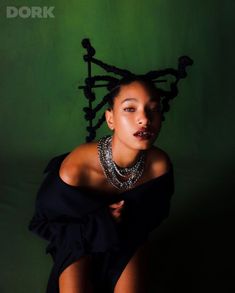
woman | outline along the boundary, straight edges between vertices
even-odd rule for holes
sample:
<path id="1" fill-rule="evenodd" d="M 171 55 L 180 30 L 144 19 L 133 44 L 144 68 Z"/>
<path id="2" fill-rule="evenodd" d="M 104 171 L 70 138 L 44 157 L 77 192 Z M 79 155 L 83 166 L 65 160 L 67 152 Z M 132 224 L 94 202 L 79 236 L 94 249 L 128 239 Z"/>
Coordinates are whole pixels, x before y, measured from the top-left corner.
<path id="1" fill-rule="evenodd" d="M 105 112 L 106 121 L 109 129 L 113 131 L 112 136 L 102 137 L 100 140 L 80 145 L 72 151 L 56 158 L 49 163 L 47 170 L 54 166 L 39 190 L 35 214 L 30 224 L 30 229 L 51 242 L 46 251 L 51 253 L 55 263 L 48 284 L 47 293 L 80 293 L 87 292 L 142 293 L 147 292 L 147 276 L 148 234 L 162 222 L 169 214 L 170 198 L 174 191 L 173 167 L 169 157 L 165 151 L 153 145 L 161 128 L 161 117 L 160 98 L 157 90 L 153 83 L 142 76 L 136 76 L 129 78 L 123 78 L 110 94 L 109 107 Z M 80 233 L 78 240 L 75 235 L 79 229 Z M 55 185 L 51 184 L 57 174 Z M 58 194 L 62 193 L 61 200 Z M 76 229 L 72 230 L 73 224 Z M 73 191 L 74 195 L 69 197 Z"/>

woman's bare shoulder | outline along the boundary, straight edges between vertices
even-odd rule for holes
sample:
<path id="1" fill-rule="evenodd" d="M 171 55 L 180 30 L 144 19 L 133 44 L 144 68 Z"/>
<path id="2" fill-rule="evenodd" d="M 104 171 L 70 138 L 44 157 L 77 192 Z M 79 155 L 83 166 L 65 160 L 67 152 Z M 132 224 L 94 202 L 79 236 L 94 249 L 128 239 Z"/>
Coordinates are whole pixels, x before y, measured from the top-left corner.
<path id="1" fill-rule="evenodd" d="M 149 156 L 151 173 L 153 174 L 153 177 L 157 177 L 162 175 L 167 172 L 170 168 L 172 163 L 170 158 L 166 151 L 158 147 L 154 146 L 149 150 Z"/>
<path id="2" fill-rule="evenodd" d="M 84 143 L 74 148 L 66 157 L 63 161 L 60 167 L 59 175 L 63 181 L 70 185 L 77 186 L 82 184 L 82 185 L 86 184 L 86 181 L 91 172 L 95 170 L 98 164 L 97 155 L 97 142 L 90 142 L 88 143 Z"/>

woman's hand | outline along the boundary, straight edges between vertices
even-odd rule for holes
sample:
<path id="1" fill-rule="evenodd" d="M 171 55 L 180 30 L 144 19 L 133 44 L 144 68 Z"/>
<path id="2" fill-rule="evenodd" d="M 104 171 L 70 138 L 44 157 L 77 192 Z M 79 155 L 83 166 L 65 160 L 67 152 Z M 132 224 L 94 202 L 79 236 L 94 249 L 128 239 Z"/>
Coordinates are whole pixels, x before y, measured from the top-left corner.
<path id="1" fill-rule="evenodd" d="M 109 206 L 110 210 L 113 217 L 117 222 L 120 222 L 121 220 L 121 216 L 122 210 L 124 207 L 124 200 L 121 201 L 110 205 Z"/>

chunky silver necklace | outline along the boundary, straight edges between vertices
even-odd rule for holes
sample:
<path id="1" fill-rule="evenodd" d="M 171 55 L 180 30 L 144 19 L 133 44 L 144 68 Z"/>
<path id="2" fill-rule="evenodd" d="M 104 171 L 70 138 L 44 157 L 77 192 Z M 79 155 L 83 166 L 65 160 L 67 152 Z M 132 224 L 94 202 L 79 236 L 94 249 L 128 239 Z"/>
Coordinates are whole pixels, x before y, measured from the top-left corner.
<path id="1" fill-rule="evenodd" d="M 112 156 L 112 136 L 108 135 L 107 136 L 100 138 L 97 145 L 98 150 L 98 154 L 101 166 L 106 177 L 111 184 L 118 189 L 123 190 L 131 189 L 142 175 L 144 170 L 146 157 L 146 152 L 142 151 L 134 165 L 129 167 L 120 167 L 113 161 Z M 122 182 L 118 177 L 118 176 L 122 177 Z"/>

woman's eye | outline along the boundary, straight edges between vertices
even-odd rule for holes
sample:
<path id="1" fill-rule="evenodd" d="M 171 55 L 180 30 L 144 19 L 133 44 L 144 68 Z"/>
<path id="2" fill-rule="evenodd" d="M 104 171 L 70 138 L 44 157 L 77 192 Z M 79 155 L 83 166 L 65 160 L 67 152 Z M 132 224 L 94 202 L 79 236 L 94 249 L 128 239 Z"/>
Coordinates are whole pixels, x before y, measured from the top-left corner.
<path id="1" fill-rule="evenodd" d="M 159 112 L 160 110 L 160 106 L 156 106 L 158 107 L 151 108 L 150 111 L 155 112 Z"/>
<path id="2" fill-rule="evenodd" d="M 157 112 L 158 108 L 157 110 L 157 107 L 153 107 L 155 108 L 150 108 L 149 111 L 152 112 Z"/>
<path id="3" fill-rule="evenodd" d="M 131 107 L 127 107 L 129 108 L 124 108 L 124 111 L 129 112 L 133 112 L 135 109 Z"/>

